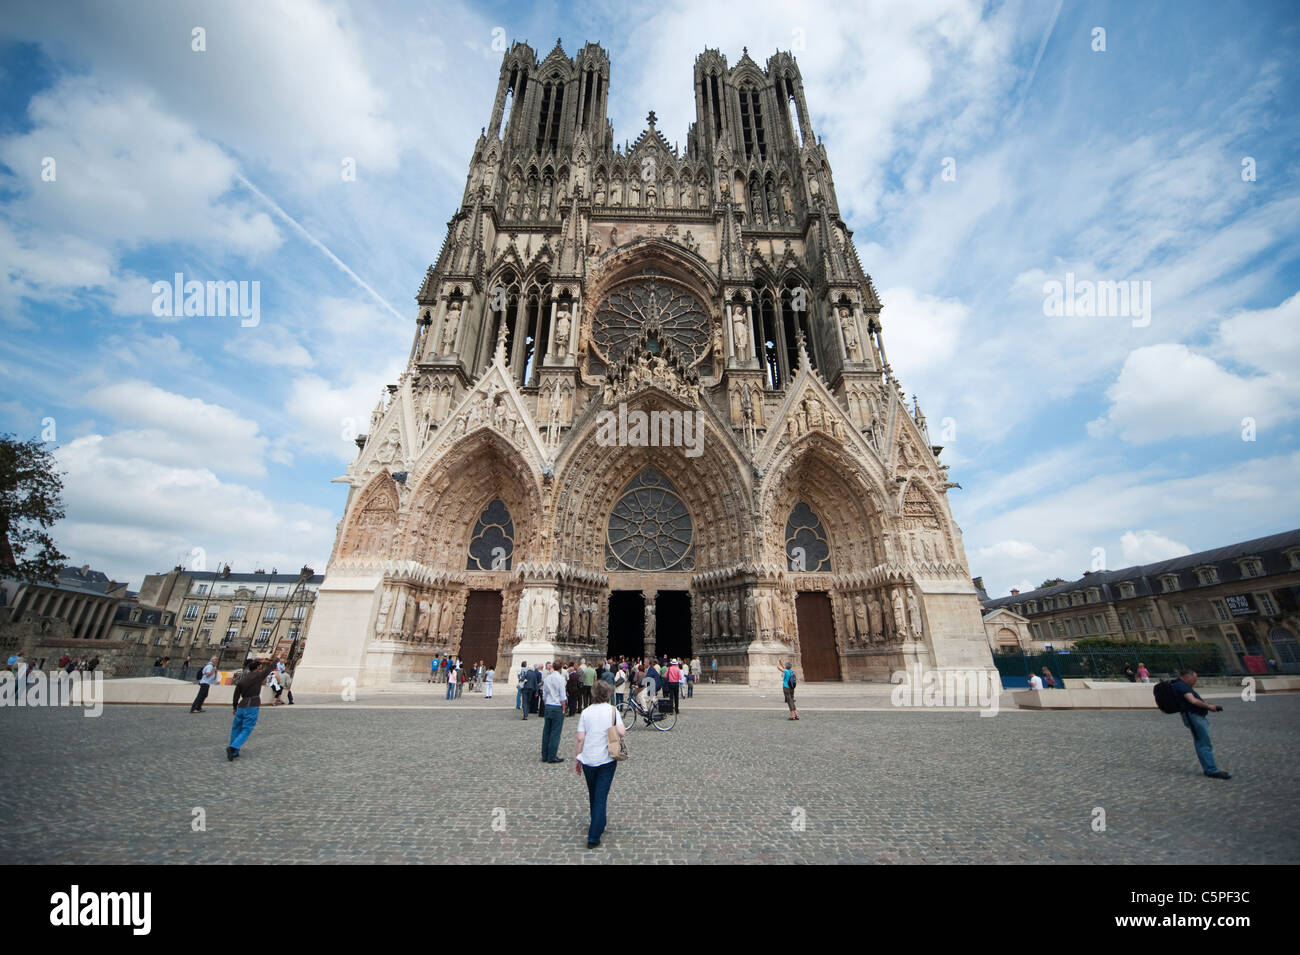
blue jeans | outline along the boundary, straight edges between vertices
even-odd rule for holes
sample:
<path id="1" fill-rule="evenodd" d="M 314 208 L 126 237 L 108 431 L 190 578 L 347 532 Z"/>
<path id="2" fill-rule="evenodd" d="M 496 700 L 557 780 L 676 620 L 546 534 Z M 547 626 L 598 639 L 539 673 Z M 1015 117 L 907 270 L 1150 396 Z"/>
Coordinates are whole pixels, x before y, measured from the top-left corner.
<path id="1" fill-rule="evenodd" d="M 260 711 L 260 707 L 250 706 L 236 709 L 232 726 L 231 736 L 229 745 L 236 750 L 240 749 L 246 742 L 256 725 Z"/>
<path id="2" fill-rule="evenodd" d="M 523 692 L 522 688 L 517 688 L 517 691 L 515 707 L 517 709 L 521 709 L 522 705 L 523 696 Z"/>
<path id="3" fill-rule="evenodd" d="M 545 708 L 545 719 L 542 742 L 542 760 L 558 760 L 558 748 L 560 743 L 564 716 L 562 706 L 547 704 Z"/>
<path id="4" fill-rule="evenodd" d="M 1207 717 L 1198 713 L 1183 712 L 1182 716 L 1184 724 L 1188 727 L 1193 736 L 1196 753 L 1205 774 L 1219 772 L 1214 758 Z"/>
<path id="5" fill-rule="evenodd" d="M 448 682 L 446 698 L 447 700 L 451 700 L 455 697 L 456 682 Z"/>
<path id="6" fill-rule="evenodd" d="M 588 838 L 588 843 L 599 843 L 606 827 L 607 815 L 606 809 L 608 796 L 618 762 L 612 760 L 596 768 L 583 764 L 583 772 L 589 793 L 590 819 Z"/>

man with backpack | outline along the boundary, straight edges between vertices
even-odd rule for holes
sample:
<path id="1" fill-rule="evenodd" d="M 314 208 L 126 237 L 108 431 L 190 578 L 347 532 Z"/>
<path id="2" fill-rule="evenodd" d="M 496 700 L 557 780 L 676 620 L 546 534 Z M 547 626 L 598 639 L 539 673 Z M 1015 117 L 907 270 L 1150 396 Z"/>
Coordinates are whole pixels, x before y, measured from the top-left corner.
<path id="1" fill-rule="evenodd" d="M 1206 703 L 1194 689 L 1198 678 L 1195 671 L 1189 669 L 1180 672 L 1178 679 L 1168 683 L 1162 681 L 1155 690 L 1156 700 L 1163 712 L 1179 712 L 1184 723 L 1192 733 L 1196 752 L 1205 776 L 1218 779 L 1231 779 L 1230 774 L 1219 769 L 1215 762 L 1209 730 L 1207 714 L 1211 712 L 1222 712 L 1222 706 Z"/>
<path id="2" fill-rule="evenodd" d="M 216 684 L 219 677 L 217 670 L 218 657 L 213 655 L 203 669 L 199 681 L 199 690 L 190 710 L 191 713 L 204 713 L 203 704 L 207 697 L 211 686 Z"/>

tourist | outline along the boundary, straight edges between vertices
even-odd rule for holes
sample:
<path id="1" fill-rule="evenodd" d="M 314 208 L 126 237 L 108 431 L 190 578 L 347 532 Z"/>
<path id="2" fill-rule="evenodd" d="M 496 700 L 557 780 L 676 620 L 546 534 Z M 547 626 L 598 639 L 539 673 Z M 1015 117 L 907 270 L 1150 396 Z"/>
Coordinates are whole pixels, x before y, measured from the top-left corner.
<path id="1" fill-rule="evenodd" d="M 293 705 L 294 701 L 291 688 L 292 684 L 292 673 L 285 668 L 281 673 L 279 677 L 284 689 L 287 700 L 289 705 Z"/>
<path id="2" fill-rule="evenodd" d="M 246 664 L 246 672 L 235 685 L 233 701 L 234 714 L 230 742 L 226 750 L 229 762 L 236 759 L 256 725 L 260 711 L 260 694 L 261 686 L 274 669 L 274 662 L 268 659 L 263 661 L 259 665 L 250 659 Z"/>
<path id="3" fill-rule="evenodd" d="M 636 673 L 635 685 L 637 686 L 636 697 L 637 704 L 647 713 L 651 711 L 652 701 L 652 696 L 656 689 L 657 685 L 649 669 L 638 669 Z"/>
<path id="4" fill-rule="evenodd" d="M 625 690 L 628 682 L 627 663 L 620 663 L 617 672 L 615 673 L 613 686 L 615 693 L 616 704 L 620 705 L 624 702 L 625 696 Z"/>
<path id="5" fill-rule="evenodd" d="M 685 660 L 682 665 L 683 678 L 685 685 L 685 694 L 688 699 L 693 697 L 694 677 L 695 675 L 689 660 Z"/>
<path id="6" fill-rule="evenodd" d="M 1140 682 L 1145 683 L 1150 683 L 1150 674 L 1143 662 L 1138 662 L 1137 677 Z"/>
<path id="7" fill-rule="evenodd" d="M 284 705 L 280 697 L 283 691 L 283 686 L 279 679 L 280 673 L 274 669 L 267 680 L 267 685 L 272 689 L 274 696 L 273 705 Z"/>
<path id="8" fill-rule="evenodd" d="M 580 708 L 584 709 L 592 703 L 592 696 L 593 688 L 596 677 L 596 670 L 591 665 L 587 664 L 585 658 L 580 661 L 581 689 Z"/>
<path id="9" fill-rule="evenodd" d="M 718 662 L 715 656 L 712 660 L 711 668 L 712 670 L 712 683 L 716 684 L 717 680 Z"/>
<path id="10" fill-rule="evenodd" d="M 515 708 L 520 710 L 523 702 L 526 673 L 530 671 L 526 661 L 522 661 L 520 669 L 517 675 L 517 692 Z"/>
<path id="11" fill-rule="evenodd" d="M 666 680 L 667 694 L 672 703 L 673 713 L 679 713 L 681 671 L 677 660 L 673 658 L 666 674 Z"/>
<path id="12" fill-rule="evenodd" d="M 436 682 L 439 676 L 440 662 L 438 657 L 434 656 L 431 661 L 431 665 L 430 676 L 428 682 L 432 683 Z"/>
<path id="13" fill-rule="evenodd" d="M 204 713 L 203 704 L 207 697 L 211 686 L 216 684 L 219 677 L 217 671 L 218 656 L 213 656 L 205 666 L 199 680 L 199 690 L 189 712 L 194 713 Z"/>
<path id="14" fill-rule="evenodd" d="M 1230 779 L 1231 775 L 1216 766 L 1209 730 L 1207 714 L 1211 712 L 1222 712 L 1222 706 L 1205 703 L 1198 693 L 1194 690 L 1198 677 L 1194 670 L 1188 669 L 1181 671 L 1178 679 L 1172 685 L 1179 698 L 1182 720 L 1192 733 L 1195 750 L 1205 776 L 1218 779 Z"/>
<path id="15" fill-rule="evenodd" d="M 1028 680 L 1029 688 L 1032 690 L 1044 690 L 1044 684 L 1042 678 L 1037 674 L 1030 673 Z"/>
<path id="16" fill-rule="evenodd" d="M 607 801 L 617 763 L 610 751 L 607 730 L 614 727 L 620 740 L 626 733 L 614 707 L 610 705 L 610 690 L 607 683 L 602 682 L 593 687 L 593 703 L 584 712 L 579 722 L 576 743 L 575 772 L 585 777 L 589 795 L 590 819 L 587 841 L 588 850 L 599 846 L 607 821 Z"/>
<path id="17" fill-rule="evenodd" d="M 1042 681 L 1046 689 L 1053 689 L 1057 687 L 1057 684 L 1055 679 L 1047 667 L 1042 667 Z"/>
<path id="18" fill-rule="evenodd" d="M 1129 682 L 1137 682 L 1137 677 L 1131 666 L 1126 664 L 1124 671 L 1124 675 Z"/>
<path id="19" fill-rule="evenodd" d="M 799 720 L 794 694 L 797 683 L 797 678 L 793 666 L 793 660 L 781 664 L 778 660 L 778 665 L 782 672 L 782 685 L 784 698 L 790 712 L 789 720 Z"/>
<path id="20" fill-rule="evenodd" d="M 614 690 L 616 681 L 614 666 L 612 661 L 607 660 L 603 665 L 598 678 L 609 685 L 612 691 Z"/>
<path id="21" fill-rule="evenodd" d="M 533 703 L 538 689 L 541 685 L 539 670 L 535 668 L 528 668 L 525 662 L 521 675 L 520 691 L 523 714 L 522 719 L 527 720 L 533 707 Z"/>
<path id="22" fill-rule="evenodd" d="M 565 675 L 562 668 L 557 666 L 546 678 L 543 686 L 544 700 L 544 729 L 543 733 L 541 761 L 545 763 L 558 763 L 562 762 L 558 755 L 564 717 L 564 705 L 568 695 Z"/>
<path id="23" fill-rule="evenodd" d="M 493 684 L 495 676 L 495 671 L 494 667 L 490 667 L 486 670 L 485 677 L 485 699 L 492 699 L 492 694 Z"/>
<path id="24" fill-rule="evenodd" d="M 458 685 L 457 679 L 456 666 L 449 658 L 448 663 L 448 679 L 445 699 L 448 701 L 454 700 L 456 693 L 456 689 Z"/>
<path id="25" fill-rule="evenodd" d="M 583 691 L 582 680 L 582 670 L 576 665 L 571 664 L 566 672 L 567 709 L 569 717 L 576 716 L 582 708 L 582 695 Z"/>
<path id="26" fill-rule="evenodd" d="M 187 656 L 183 662 L 180 675 L 180 679 L 187 680 L 189 671 L 191 666 L 191 657 Z"/>

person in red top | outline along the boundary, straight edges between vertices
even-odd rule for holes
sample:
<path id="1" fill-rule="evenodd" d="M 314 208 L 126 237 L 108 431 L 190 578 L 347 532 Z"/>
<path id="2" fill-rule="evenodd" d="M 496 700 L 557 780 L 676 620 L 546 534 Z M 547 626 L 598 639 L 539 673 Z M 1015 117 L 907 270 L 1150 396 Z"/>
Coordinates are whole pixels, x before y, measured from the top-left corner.
<path id="1" fill-rule="evenodd" d="M 682 675 L 677 658 L 673 659 L 668 668 L 666 675 L 668 694 L 672 702 L 674 714 L 679 712 L 680 689 L 682 679 Z"/>

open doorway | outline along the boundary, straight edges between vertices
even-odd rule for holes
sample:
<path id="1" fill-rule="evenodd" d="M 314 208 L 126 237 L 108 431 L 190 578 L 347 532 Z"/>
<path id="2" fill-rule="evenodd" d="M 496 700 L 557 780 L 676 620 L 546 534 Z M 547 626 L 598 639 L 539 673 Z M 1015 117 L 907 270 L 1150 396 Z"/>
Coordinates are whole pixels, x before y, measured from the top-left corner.
<path id="1" fill-rule="evenodd" d="M 645 602 L 641 590 L 611 591 L 609 608 L 608 655 L 615 659 L 621 656 L 639 660 L 644 651 L 644 620 Z"/>

